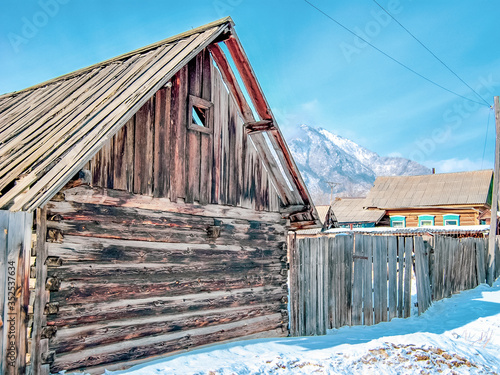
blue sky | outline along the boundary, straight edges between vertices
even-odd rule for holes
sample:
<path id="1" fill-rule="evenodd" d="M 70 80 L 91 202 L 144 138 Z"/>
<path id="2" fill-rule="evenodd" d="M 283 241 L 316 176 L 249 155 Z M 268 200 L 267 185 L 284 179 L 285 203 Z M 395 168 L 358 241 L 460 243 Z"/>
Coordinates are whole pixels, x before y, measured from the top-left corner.
<path id="1" fill-rule="evenodd" d="M 303 123 L 322 127 L 356 142 L 382 155 L 397 155 L 414 159 L 441 172 L 492 168 L 494 156 L 494 114 L 487 106 L 474 103 L 446 92 L 401 67 L 350 34 L 302 0 L 278 1 L 273 0 L 143 1 L 121 0 L 48 0 L 34 1 L 2 0 L 0 7 L 0 93 L 18 90 L 157 41 L 228 15 L 235 21 L 237 31 L 262 87 L 284 133 L 292 134 L 296 126 Z M 494 95 L 500 95 L 500 50 L 496 44 L 500 30 L 500 4 L 497 0 L 453 1 L 379 0 L 399 21 L 492 105 Z M 371 0 L 332 1 L 310 0 L 316 6 L 347 27 L 363 35 L 369 42 L 431 80 L 467 98 L 483 102 L 393 21 Z"/>

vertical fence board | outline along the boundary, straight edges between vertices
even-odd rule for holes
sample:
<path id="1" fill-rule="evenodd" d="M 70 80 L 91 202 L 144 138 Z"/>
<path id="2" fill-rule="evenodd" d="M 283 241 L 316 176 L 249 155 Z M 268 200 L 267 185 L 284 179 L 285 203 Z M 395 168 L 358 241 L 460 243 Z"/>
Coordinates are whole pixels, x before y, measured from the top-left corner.
<path id="1" fill-rule="evenodd" d="M 7 301 L 6 294 L 7 269 L 7 239 L 9 216 L 9 211 L 0 210 L 0 318 L 4 323 L 4 309 L 8 306 L 3 302 Z M 4 343 L 3 336 L 4 338 L 4 330 L 6 327 L 6 323 L 0 324 L 0 352 L 2 356 L 2 360 L 0 366 L 1 373 L 5 373 L 4 363 L 5 365 L 4 355 L 5 357 L 5 352 L 3 347 Z"/>
<path id="2" fill-rule="evenodd" d="M 413 260 L 412 262 L 413 242 L 413 238 L 408 236 L 405 240 L 405 253 L 404 276 L 404 318 L 410 317 L 411 309 L 411 279 Z"/>
<path id="3" fill-rule="evenodd" d="M 384 321 L 388 321 L 388 284 L 387 286 L 388 278 L 388 236 L 384 236 L 380 237 L 381 241 L 380 254 L 380 284 L 381 306 L 380 304 L 381 320 Z"/>
<path id="4" fill-rule="evenodd" d="M 376 324 L 382 322 L 382 298 L 381 294 L 382 286 L 381 288 L 382 278 L 381 267 L 382 257 L 382 246 L 381 237 L 373 237 L 372 241 L 373 245 L 373 270 L 374 298 L 374 323 Z"/>
<path id="5" fill-rule="evenodd" d="M 362 245 L 363 237 L 360 235 L 356 235 L 354 238 L 354 242 L 355 246 L 353 263 L 353 285 L 352 290 L 353 294 L 352 305 L 352 325 L 362 325 L 362 319 L 363 277 L 363 269 L 365 260 L 364 258 L 363 243 Z"/>
<path id="6" fill-rule="evenodd" d="M 388 237 L 388 259 L 389 287 L 389 291 L 388 295 L 389 299 L 389 320 L 391 320 L 397 316 L 397 237 Z"/>
<path id="7" fill-rule="evenodd" d="M 363 244 L 365 248 L 365 255 L 367 258 L 364 269 L 363 288 L 363 317 L 364 325 L 373 325 L 373 286 L 372 282 L 373 278 L 372 263 L 373 265 L 373 247 L 372 242 L 373 238 L 368 236 L 363 236 Z"/>
<path id="8" fill-rule="evenodd" d="M 475 253 L 476 259 L 477 284 L 480 284 L 486 282 L 486 269 L 485 254 L 485 250 L 484 241 L 478 241 L 476 244 L 476 249 Z"/>
<path id="9" fill-rule="evenodd" d="M 418 314 L 421 314 L 427 310 L 431 303 L 430 283 L 429 274 L 428 261 L 426 249 L 423 241 L 421 237 L 415 237 L 415 274 L 417 286 Z"/>
<path id="10" fill-rule="evenodd" d="M 31 246 L 32 214 L 24 212 L 9 212 L 7 235 L 6 267 L 3 269 L 6 273 L 5 282 L 3 321 L 3 330 L 2 373 L 6 375 L 11 374 L 24 374 L 26 363 L 27 335 L 26 321 L 29 301 L 29 274 Z"/>
<path id="11" fill-rule="evenodd" d="M 404 237 L 398 237 L 398 308 L 397 306 L 398 313 L 398 317 L 401 318 L 403 317 L 404 305 L 403 293 L 404 269 L 404 252 L 405 244 Z"/>

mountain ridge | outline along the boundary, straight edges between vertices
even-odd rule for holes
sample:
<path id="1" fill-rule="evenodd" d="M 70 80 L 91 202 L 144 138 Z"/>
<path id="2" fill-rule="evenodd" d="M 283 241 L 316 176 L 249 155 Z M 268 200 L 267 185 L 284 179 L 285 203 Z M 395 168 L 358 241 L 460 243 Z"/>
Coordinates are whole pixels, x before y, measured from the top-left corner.
<path id="1" fill-rule="evenodd" d="M 334 187 L 334 197 L 358 196 L 365 196 L 378 176 L 388 176 L 430 174 L 430 169 L 414 161 L 400 157 L 381 156 L 374 152 L 348 139 L 335 134 L 323 128 L 313 127 L 303 124 L 290 136 L 286 138 L 291 152 L 315 204 L 330 204 L 330 188 L 327 182 L 331 181 L 339 184 Z"/>

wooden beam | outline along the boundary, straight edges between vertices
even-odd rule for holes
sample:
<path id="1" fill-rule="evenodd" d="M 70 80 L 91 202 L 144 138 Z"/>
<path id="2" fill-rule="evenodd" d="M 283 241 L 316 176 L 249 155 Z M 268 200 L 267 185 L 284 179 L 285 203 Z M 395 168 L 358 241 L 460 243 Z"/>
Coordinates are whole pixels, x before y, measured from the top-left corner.
<path id="1" fill-rule="evenodd" d="M 494 176 L 490 224 L 489 245 L 487 271 L 487 283 L 491 286 L 494 280 L 495 266 L 495 248 L 498 217 L 497 219 L 498 203 L 498 198 L 500 175 L 500 108 L 499 97 L 495 95 L 494 99 L 495 109 L 496 131 L 495 163 L 494 166 Z"/>
<path id="2" fill-rule="evenodd" d="M 213 58 L 217 65 L 225 83 L 233 96 L 240 112 L 245 122 L 251 122 L 255 121 L 252 111 L 248 104 L 233 72 L 224 53 L 218 44 L 212 44 L 208 46 Z"/>
<path id="3" fill-rule="evenodd" d="M 247 134 L 252 134 L 262 132 L 277 130 L 274 124 L 271 120 L 261 120 L 263 121 L 258 121 L 246 123 L 244 124 L 245 130 Z"/>
<path id="4" fill-rule="evenodd" d="M 255 109 L 262 120 L 273 120 L 273 117 L 259 84 L 255 78 L 255 75 L 251 67 L 239 41 L 234 34 L 224 41 L 239 72 L 241 77 L 254 105 Z"/>

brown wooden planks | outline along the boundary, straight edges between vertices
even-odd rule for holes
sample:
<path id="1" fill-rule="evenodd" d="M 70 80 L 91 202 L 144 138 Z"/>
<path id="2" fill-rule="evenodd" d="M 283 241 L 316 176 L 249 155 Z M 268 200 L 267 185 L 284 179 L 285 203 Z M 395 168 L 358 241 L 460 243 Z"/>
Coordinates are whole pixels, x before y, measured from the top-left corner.
<path id="1" fill-rule="evenodd" d="M 171 87 L 164 87 L 155 94 L 155 98 L 154 147 L 154 153 L 153 157 L 154 163 L 154 174 L 153 178 L 154 184 L 153 195 L 156 197 L 168 197 L 170 184 L 170 170 L 173 164 L 170 153 L 170 127 L 171 123 L 170 119 L 171 113 Z"/>
<path id="2" fill-rule="evenodd" d="M 134 159 L 134 188 L 132 192 L 147 195 L 152 195 L 153 187 L 153 165 L 151 156 L 153 155 L 154 139 L 154 102 L 152 98 L 146 102 L 135 115 L 135 148 Z"/>
<path id="3" fill-rule="evenodd" d="M 113 184 L 113 189 L 116 189 L 129 191 L 133 192 L 134 162 L 134 150 L 135 144 L 134 140 L 135 126 L 135 116 L 133 116 L 119 131 L 114 138 L 114 142 L 113 144 L 114 148 L 113 155 L 114 153 Z M 94 157 L 92 163 L 94 164 L 98 162 Z"/>

